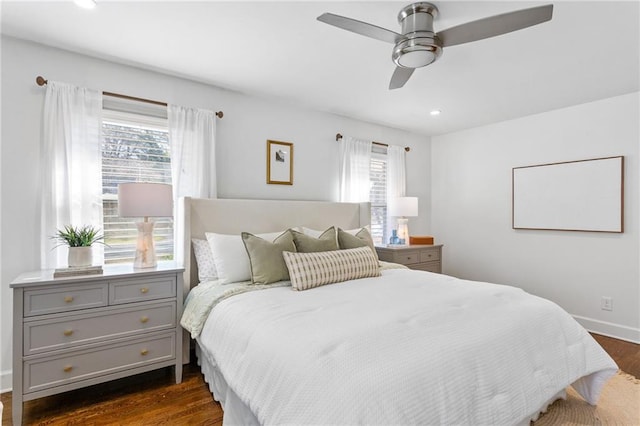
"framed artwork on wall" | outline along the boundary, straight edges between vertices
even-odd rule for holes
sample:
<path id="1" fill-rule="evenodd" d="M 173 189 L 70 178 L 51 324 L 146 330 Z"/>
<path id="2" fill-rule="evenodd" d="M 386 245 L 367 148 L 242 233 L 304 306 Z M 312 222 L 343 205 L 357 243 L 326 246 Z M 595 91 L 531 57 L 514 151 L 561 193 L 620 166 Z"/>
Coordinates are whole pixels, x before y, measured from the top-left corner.
<path id="1" fill-rule="evenodd" d="M 293 185 L 293 143 L 267 140 L 267 184 Z"/>
<path id="2" fill-rule="evenodd" d="M 624 213 L 624 156 L 609 157 L 518 167 L 512 168 L 512 229 L 557 230 L 622 233 Z"/>

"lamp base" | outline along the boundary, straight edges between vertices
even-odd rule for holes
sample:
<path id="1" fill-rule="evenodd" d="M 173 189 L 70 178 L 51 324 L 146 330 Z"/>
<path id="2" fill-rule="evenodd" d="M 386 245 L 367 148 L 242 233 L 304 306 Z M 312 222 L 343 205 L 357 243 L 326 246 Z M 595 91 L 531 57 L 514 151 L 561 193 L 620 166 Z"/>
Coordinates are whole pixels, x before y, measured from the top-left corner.
<path id="1" fill-rule="evenodd" d="M 398 227 L 398 232 L 397 230 L 398 237 L 400 240 L 400 245 L 409 245 L 409 243 L 408 218 L 402 217 L 397 219 Z"/>
<path id="2" fill-rule="evenodd" d="M 153 268 L 157 266 L 157 263 L 153 238 L 153 234 L 154 222 L 145 221 L 136 223 L 138 231 L 136 250 L 134 264 L 134 268 Z"/>

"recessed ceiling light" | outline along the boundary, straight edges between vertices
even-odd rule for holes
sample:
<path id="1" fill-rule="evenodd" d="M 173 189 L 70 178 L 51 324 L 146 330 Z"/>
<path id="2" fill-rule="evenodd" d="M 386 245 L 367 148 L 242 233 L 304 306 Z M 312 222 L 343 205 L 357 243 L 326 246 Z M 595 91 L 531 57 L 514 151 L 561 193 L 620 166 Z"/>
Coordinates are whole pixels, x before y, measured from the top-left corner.
<path id="1" fill-rule="evenodd" d="M 441 111 L 439 110 L 432 110 L 430 113 L 430 115 L 435 116 L 440 115 Z"/>
<path id="2" fill-rule="evenodd" d="M 96 5 L 96 4 L 95 0 L 74 0 L 74 3 L 78 6 L 87 9 L 93 9 Z"/>

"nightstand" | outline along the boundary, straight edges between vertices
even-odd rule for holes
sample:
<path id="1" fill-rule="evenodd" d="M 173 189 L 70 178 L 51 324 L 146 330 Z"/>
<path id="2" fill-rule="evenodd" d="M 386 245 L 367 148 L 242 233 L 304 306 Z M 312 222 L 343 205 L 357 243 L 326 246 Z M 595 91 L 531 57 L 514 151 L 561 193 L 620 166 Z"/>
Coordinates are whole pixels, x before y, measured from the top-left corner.
<path id="1" fill-rule="evenodd" d="M 183 290 L 183 269 L 170 262 L 162 262 L 155 268 L 134 270 L 131 265 L 104 266 L 104 274 L 54 278 L 52 270 L 22 274 L 9 285 L 13 290 L 13 423 L 17 426 L 22 423 L 22 402 L 170 366 L 174 367 L 176 384 L 182 381 L 182 329 L 179 323 L 182 312 Z"/>
<path id="2" fill-rule="evenodd" d="M 376 249 L 379 259 L 383 261 L 396 263 L 404 265 L 412 269 L 441 273 L 442 269 L 442 245 L 411 245 L 401 246 L 389 245 L 387 246 L 377 246 Z"/>

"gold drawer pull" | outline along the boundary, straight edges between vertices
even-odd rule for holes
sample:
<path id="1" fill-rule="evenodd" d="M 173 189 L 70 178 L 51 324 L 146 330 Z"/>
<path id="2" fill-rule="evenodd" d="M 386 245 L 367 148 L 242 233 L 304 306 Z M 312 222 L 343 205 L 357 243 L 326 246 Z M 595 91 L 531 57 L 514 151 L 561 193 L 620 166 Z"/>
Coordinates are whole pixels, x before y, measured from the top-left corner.
<path id="1" fill-rule="evenodd" d="M 141 350 L 140 354 L 143 356 L 146 356 L 148 354 L 148 350 L 146 349 L 142 349 L 144 350 Z"/>
<path id="2" fill-rule="evenodd" d="M 64 298 L 64 302 L 69 303 L 73 302 L 74 298 L 73 296 L 65 296 Z"/>
<path id="3" fill-rule="evenodd" d="M 67 373 L 72 371 L 73 367 L 71 366 L 65 366 L 63 369 L 64 372 L 68 372 Z"/>
<path id="4" fill-rule="evenodd" d="M 63 332 L 63 334 L 66 336 L 71 336 L 73 334 L 73 330 L 68 329 Z"/>
<path id="5" fill-rule="evenodd" d="M 148 290 L 150 290 L 146 287 L 142 287 L 140 290 L 140 292 L 144 294 L 148 293 Z"/>
<path id="6" fill-rule="evenodd" d="M 144 316 L 140 318 L 140 322 L 143 323 L 147 323 L 149 319 L 147 316 Z"/>

